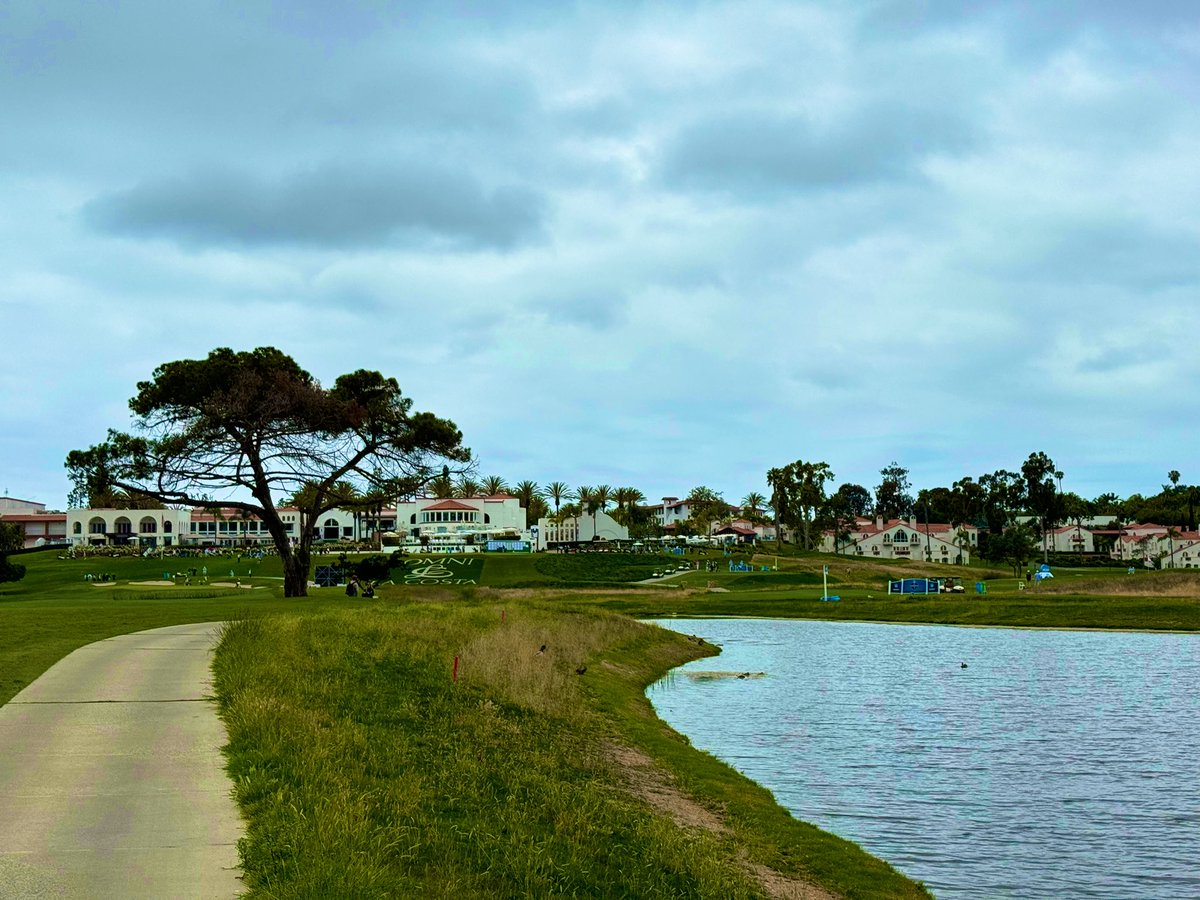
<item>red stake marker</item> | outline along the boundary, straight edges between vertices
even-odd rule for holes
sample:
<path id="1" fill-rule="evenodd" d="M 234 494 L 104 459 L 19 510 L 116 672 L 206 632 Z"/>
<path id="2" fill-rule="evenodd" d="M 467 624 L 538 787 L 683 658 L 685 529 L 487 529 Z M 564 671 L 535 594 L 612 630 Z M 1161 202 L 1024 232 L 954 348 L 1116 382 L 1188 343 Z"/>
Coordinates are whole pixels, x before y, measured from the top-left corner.
<path id="1" fill-rule="evenodd" d="M 459 656 L 455 655 L 453 665 L 452 679 L 453 683 L 457 681 L 457 675 L 459 663 Z"/>

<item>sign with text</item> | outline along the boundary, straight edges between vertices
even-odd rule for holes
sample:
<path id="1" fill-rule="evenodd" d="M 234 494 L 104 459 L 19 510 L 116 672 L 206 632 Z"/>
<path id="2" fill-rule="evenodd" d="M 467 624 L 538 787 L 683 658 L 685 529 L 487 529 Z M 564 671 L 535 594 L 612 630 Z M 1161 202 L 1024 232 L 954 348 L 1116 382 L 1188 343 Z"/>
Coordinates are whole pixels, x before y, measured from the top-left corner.
<path id="1" fill-rule="evenodd" d="M 411 585 L 475 585 L 479 583 L 484 560 L 478 556 L 421 556 L 405 560 L 403 583 Z"/>

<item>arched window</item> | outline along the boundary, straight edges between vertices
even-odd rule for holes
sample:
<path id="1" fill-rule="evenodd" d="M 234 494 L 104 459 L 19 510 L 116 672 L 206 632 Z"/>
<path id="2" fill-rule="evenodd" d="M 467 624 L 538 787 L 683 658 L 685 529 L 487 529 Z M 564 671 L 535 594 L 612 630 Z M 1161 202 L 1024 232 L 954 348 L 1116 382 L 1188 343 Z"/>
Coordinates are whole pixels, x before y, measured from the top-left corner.
<path id="1" fill-rule="evenodd" d="M 484 524 L 490 524 L 490 515 L 485 513 L 484 516 Z"/>
<path id="2" fill-rule="evenodd" d="M 76 521 L 73 525 L 73 533 L 77 535 L 82 533 L 82 522 Z"/>
<path id="3" fill-rule="evenodd" d="M 338 539 L 340 532 L 338 521 L 332 518 L 328 518 L 324 523 L 322 537 L 327 540 L 334 540 Z"/>
<path id="4" fill-rule="evenodd" d="M 417 522 L 417 516 L 415 513 L 411 515 L 410 520 L 410 524 L 414 524 L 414 526 Z"/>
<path id="5" fill-rule="evenodd" d="M 152 517 L 144 517 L 139 524 L 139 532 L 145 534 L 152 534 L 157 532 L 157 523 Z"/>
<path id="6" fill-rule="evenodd" d="M 172 533 L 172 524 L 169 520 L 165 520 L 163 524 L 163 529 L 164 533 Z"/>
<path id="7" fill-rule="evenodd" d="M 898 529 L 895 533 L 894 537 L 894 541 L 901 543 L 907 541 L 907 535 L 902 529 Z"/>

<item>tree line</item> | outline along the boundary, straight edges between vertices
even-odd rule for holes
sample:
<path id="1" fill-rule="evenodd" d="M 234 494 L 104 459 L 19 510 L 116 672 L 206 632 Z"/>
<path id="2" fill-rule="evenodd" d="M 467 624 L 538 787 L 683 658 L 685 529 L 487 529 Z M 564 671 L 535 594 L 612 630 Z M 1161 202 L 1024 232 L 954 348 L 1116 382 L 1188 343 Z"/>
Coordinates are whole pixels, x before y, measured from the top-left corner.
<path id="1" fill-rule="evenodd" d="M 1063 489 L 1065 474 L 1047 453 L 1035 450 L 1016 470 L 1001 469 L 975 477 L 965 476 L 949 485 L 924 488 L 913 494 L 908 469 L 894 461 L 880 470 L 880 481 L 872 491 L 857 483 L 844 483 L 831 493 L 827 488 L 836 478 L 828 463 L 800 460 L 767 470 L 766 479 L 772 493 L 767 507 L 778 529 L 787 527 L 802 548 L 816 549 L 825 532 L 833 531 L 836 541 L 848 539 L 857 517 L 913 518 L 919 523 L 945 523 L 957 528 L 968 524 L 980 529 L 980 550 L 986 558 L 1000 560 L 1029 559 L 1036 543 L 1050 528 L 1105 516 L 1118 522 L 1151 521 L 1173 528 L 1196 529 L 1196 514 L 1200 506 L 1200 487 L 1181 483 L 1180 471 L 1171 470 L 1160 492 L 1147 498 L 1138 493 L 1124 499 L 1111 492 L 1089 499 Z"/>

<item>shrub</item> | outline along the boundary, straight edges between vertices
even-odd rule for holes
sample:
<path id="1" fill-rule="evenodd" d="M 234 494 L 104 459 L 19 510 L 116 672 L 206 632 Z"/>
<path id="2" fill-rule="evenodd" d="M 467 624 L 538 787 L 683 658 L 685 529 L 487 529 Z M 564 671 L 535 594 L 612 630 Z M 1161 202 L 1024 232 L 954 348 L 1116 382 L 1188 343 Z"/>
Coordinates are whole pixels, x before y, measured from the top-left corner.
<path id="1" fill-rule="evenodd" d="M 0 555 L 0 583 L 20 581 L 25 576 L 26 572 L 25 566 L 14 563 L 10 563 L 6 555 Z"/>

